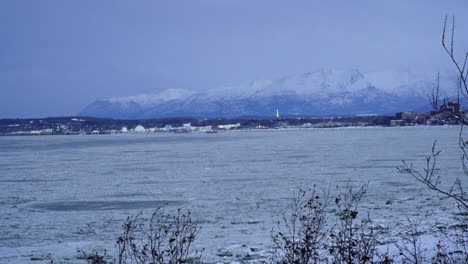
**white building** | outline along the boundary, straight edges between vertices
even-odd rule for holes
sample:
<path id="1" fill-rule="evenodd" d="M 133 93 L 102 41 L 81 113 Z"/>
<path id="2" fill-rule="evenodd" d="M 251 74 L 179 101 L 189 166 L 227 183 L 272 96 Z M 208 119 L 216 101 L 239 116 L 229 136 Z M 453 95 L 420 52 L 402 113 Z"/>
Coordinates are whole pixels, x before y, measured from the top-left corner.
<path id="1" fill-rule="evenodd" d="M 240 127 L 240 123 L 236 123 L 238 124 L 234 124 L 218 125 L 217 128 L 219 129 L 223 129 L 228 130 L 238 128 Z"/>
<path id="2" fill-rule="evenodd" d="M 203 126 L 201 127 L 196 127 L 195 131 L 206 132 L 214 130 L 212 128 L 212 126 Z"/>
<path id="3" fill-rule="evenodd" d="M 146 131 L 144 127 L 141 125 L 139 125 L 133 130 L 137 133 L 144 133 Z"/>

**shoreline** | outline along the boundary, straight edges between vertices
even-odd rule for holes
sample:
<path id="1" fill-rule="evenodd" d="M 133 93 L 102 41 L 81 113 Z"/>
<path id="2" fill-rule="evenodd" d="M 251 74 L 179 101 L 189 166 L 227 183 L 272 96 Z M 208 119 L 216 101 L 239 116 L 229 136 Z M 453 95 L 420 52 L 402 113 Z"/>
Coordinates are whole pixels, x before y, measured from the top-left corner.
<path id="1" fill-rule="evenodd" d="M 449 128 L 460 127 L 460 125 L 449 125 L 446 124 L 442 125 L 421 125 L 399 126 L 381 126 L 377 125 L 375 126 L 371 125 L 365 126 L 323 126 L 305 127 L 299 126 L 262 128 L 255 128 L 249 127 L 243 128 L 239 128 L 227 130 L 221 130 L 213 129 L 217 132 L 197 131 L 173 132 L 174 131 L 142 132 L 129 132 L 107 133 L 94 134 L 90 133 L 86 133 L 78 134 L 80 133 L 57 134 L 41 134 L 29 133 L 26 131 L 23 133 L 18 133 L 0 134 L 0 137 L 26 137 L 49 136 L 93 136 L 126 135 L 155 135 L 162 134 L 166 135 L 171 134 L 211 134 L 230 132 L 243 131 L 241 132 L 264 131 L 275 131 L 282 130 L 280 131 L 295 130 L 305 130 L 328 129 L 369 129 L 382 128 L 386 129 L 391 128 Z"/>

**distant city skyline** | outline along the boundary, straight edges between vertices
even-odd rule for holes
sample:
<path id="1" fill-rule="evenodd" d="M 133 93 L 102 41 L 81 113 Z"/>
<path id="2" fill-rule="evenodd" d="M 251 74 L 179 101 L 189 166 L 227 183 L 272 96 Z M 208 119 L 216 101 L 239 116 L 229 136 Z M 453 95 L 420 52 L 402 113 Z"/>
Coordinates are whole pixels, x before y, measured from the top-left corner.
<path id="1" fill-rule="evenodd" d="M 315 70 L 319 68 L 358 69 L 362 71 L 376 71 L 385 70 L 424 72 L 430 74 L 452 68 L 441 47 L 440 40 L 445 14 L 456 16 L 455 50 L 461 58 L 468 48 L 468 1 L 437 1 L 433 0 L 397 1 L 251 1 L 217 0 L 189 1 L 32 1 L 0 1 L 0 33 L 2 37 L 0 44 L 0 118 L 62 116 L 74 115 L 96 99 L 152 93 L 171 88 L 195 90 L 201 91 L 227 85 L 233 85 L 257 79 L 274 79 L 282 76 Z"/>

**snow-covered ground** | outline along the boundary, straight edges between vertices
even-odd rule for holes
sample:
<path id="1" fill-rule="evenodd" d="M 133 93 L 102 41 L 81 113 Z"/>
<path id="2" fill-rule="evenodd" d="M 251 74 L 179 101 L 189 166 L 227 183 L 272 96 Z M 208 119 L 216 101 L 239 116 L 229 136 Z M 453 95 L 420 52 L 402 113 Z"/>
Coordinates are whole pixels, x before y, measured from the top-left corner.
<path id="1" fill-rule="evenodd" d="M 166 203 L 172 208 L 190 208 L 203 227 L 196 245 L 204 248 L 204 261 L 230 261 L 250 255 L 251 259 L 260 259 L 271 246 L 270 232 L 282 211 L 286 209 L 290 197 L 299 185 L 307 187 L 315 184 L 323 189 L 337 185 L 369 183 L 369 188 L 362 204 L 362 211 L 368 211 L 379 224 L 390 227 L 402 222 L 406 216 L 420 219 L 427 230 L 437 230 L 449 224 L 453 207 L 449 200 L 441 200 L 406 174 L 397 173 L 396 168 L 403 159 L 412 162 L 421 168 L 435 138 L 443 152 L 440 157 L 441 171 L 448 185 L 463 171 L 459 163 L 458 132 L 457 127 L 416 127 L 412 128 L 367 128 L 235 131 L 215 134 L 164 134 L 83 136 L 0 137 L 0 231 L 0 262 L 29 263 L 32 258 L 51 259 L 74 263 L 81 250 L 89 251 L 107 248 L 111 253 L 125 217 L 141 210 L 149 214 L 152 209 Z"/>

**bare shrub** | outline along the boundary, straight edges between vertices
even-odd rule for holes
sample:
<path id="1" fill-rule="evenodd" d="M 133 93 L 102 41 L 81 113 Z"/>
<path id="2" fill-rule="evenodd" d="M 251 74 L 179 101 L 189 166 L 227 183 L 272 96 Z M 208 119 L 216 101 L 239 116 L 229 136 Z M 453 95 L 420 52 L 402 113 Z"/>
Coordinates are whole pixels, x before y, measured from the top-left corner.
<path id="1" fill-rule="evenodd" d="M 78 257 L 82 259 L 83 259 L 89 264 L 106 264 L 111 263 L 113 262 L 108 259 L 111 258 L 107 255 L 107 251 L 104 251 L 101 253 L 97 251 L 93 253 L 89 254 L 82 250 L 81 251 L 82 256 Z"/>
<path id="2" fill-rule="evenodd" d="M 437 244 L 437 253 L 435 257 L 433 259 L 433 263 L 455 264 L 464 263 L 464 264 L 468 263 L 468 258 L 466 248 L 464 249 L 451 249 L 446 246 L 443 241 L 439 241 Z"/>
<path id="3" fill-rule="evenodd" d="M 403 234 L 399 237 L 402 239 L 394 244 L 398 248 L 402 261 L 405 263 L 412 263 L 416 264 L 427 263 L 424 255 L 425 250 L 422 249 L 421 244 L 421 236 L 423 233 L 421 229 L 419 228 L 421 221 L 414 219 L 407 218 L 407 224 L 403 226 Z"/>
<path id="4" fill-rule="evenodd" d="M 290 211 L 284 212 L 277 224 L 277 229 L 272 231 L 272 238 L 277 254 L 275 262 L 282 263 L 293 263 L 297 264 L 320 263 L 390 263 L 390 258 L 378 253 L 377 248 L 379 232 L 372 228 L 372 222 L 369 216 L 358 218 L 358 206 L 367 189 L 367 183 L 356 191 L 348 184 L 344 191 L 340 191 L 335 200 L 336 209 L 330 210 L 329 192 L 325 192 L 324 198 L 317 194 L 316 187 L 306 192 L 301 188 L 293 197 Z M 336 223 L 329 223 L 331 218 L 335 219 Z"/>
<path id="5" fill-rule="evenodd" d="M 380 254 L 377 250 L 379 231 L 372 227 L 372 220 L 368 214 L 363 217 L 359 218 L 359 206 L 360 202 L 367 190 L 368 184 L 364 184 L 356 191 L 348 184 L 345 189 L 338 194 L 335 199 L 335 203 L 337 210 L 337 215 L 338 219 L 335 227 L 331 229 L 329 246 L 328 248 L 333 263 L 345 263 L 349 264 L 356 263 L 385 263 L 390 260 L 388 256 Z"/>
<path id="6" fill-rule="evenodd" d="M 290 212 L 283 212 L 281 219 L 277 224 L 277 230 L 272 230 L 272 238 L 277 251 L 279 255 L 277 262 L 288 264 L 297 263 L 320 263 L 320 251 L 324 246 L 323 241 L 326 234 L 324 231 L 326 220 L 326 215 L 325 210 L 328 203 L 328 194 L 325 192 L 323 196 L 319 195 L 314 186 L 312 190 L 306 191 L 300 188 L 294 196 L 292 200 Z"/>
<path id="7" fill-rule="evenodd" d="M 143 264 L 150 263 L 168 263 L 172 264 L 185 263 L 196 263 L 200 262 L 201 256 L 201 251 L 194 248 L 193 245 L 200 229 L 197 223 L 192 220 L 192 216 L 189 210 L 185 211 L 178 209 L 176 214 L 173 215 L 165 212 L 163 208 L 159 208 L 153 212 L 149 219 L 144 219 L 141 212 L 134 216 L 129 216 L 123 225 L 123 232 L 118 238 L 117 243 L 118 254 L 116 262 L 120 264 L 131 263 Z"/>

